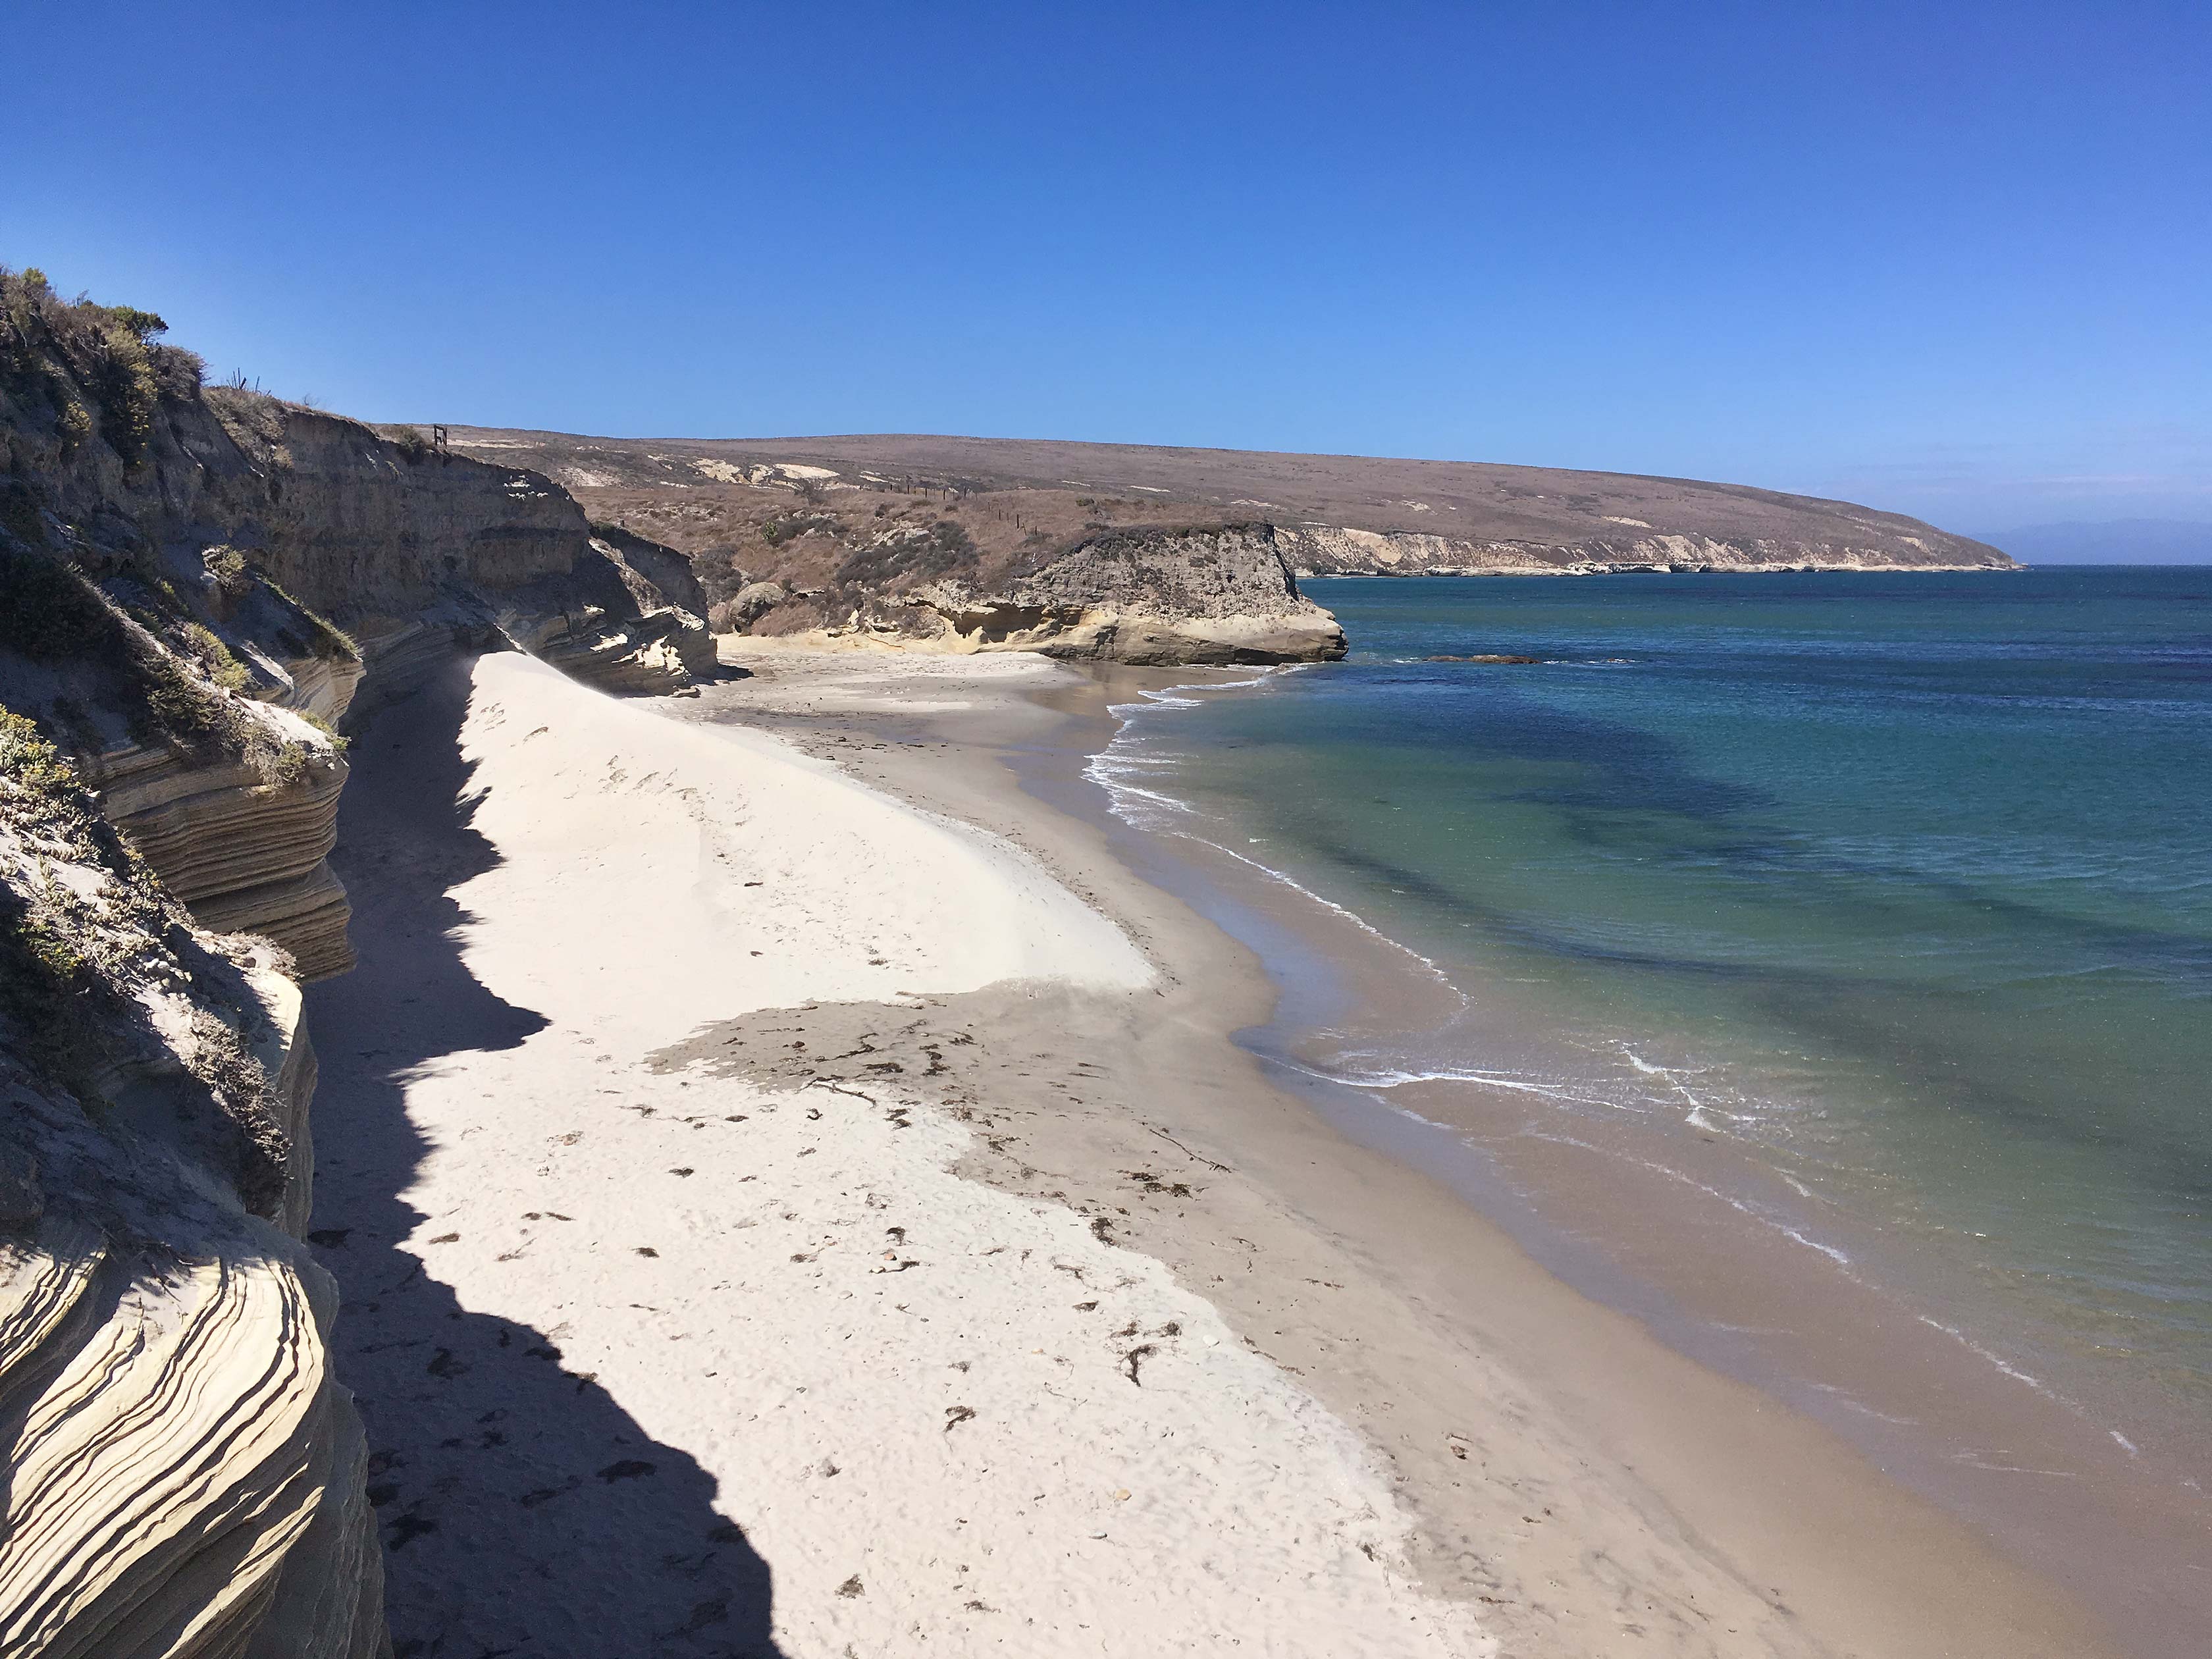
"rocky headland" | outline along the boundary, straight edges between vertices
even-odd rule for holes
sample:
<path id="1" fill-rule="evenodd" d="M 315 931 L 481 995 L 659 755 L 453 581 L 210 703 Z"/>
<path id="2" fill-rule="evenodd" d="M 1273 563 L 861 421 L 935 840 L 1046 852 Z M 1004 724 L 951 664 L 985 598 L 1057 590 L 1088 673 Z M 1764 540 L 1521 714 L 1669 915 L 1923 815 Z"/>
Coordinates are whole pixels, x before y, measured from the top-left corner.
<path id="1" fill-rule="evenodd" d="M 1025 648 L 1140 662 L 1299 661 L 1341 655 L 1340 635 L 1296 586 L 1310 575 L 1594 575 L 1618 572 L 1997 570 L 2015 568 L 1999 550 L 1904 516 L 1851 503 L 1692 480 L 1467 463 L 911 435 L 733 441 L 615 439 L 456 427 L 455 446 L 485 459 L 532 467 L 572 489 L 593 515 L 691 553 L 720 629 L 759 635 L 874 640 L 940 649 Z M 1152 550 L 1140 580 L 1102 583 L 1100 552 L 1138 545 Z M 1243 580 L 1228 585 L 1190 579 L 1233 563 Z"/>

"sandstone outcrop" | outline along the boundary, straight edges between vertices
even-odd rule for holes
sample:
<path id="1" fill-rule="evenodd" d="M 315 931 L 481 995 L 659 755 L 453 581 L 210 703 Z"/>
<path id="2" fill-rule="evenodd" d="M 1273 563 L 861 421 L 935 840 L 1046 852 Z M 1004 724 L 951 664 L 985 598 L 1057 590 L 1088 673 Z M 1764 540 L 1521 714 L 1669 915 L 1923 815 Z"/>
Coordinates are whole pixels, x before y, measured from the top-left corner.
<path id="1" fill-rule="evenodd" d="M 956 580 L 915 589 L 909 599 L 939 617 L 952 637 L 974 649 L 1033 649 L 1061 658 L 1107 659 L 1138 665 L 1260 664 L 1336 659 L 1346 653 L 1344 632 L 1330 614 L 1302 595 L 1279 551 L 1273 526 L 1258 525 L 1100 532 L 1021 573 L 1000 592 L 979 595 Z"/>
<path id="2" fill-rule="evenodd" d="M 176 354 L 132 335 L 146 316 L 66 304 L 12 276 L 0 325 L 0 586 L 26 616 L 12 629 L 0 617 L 0 701 L 38 720 L 76 755 L 102 805 L 178 896 L 210 927 L 264 933 L 285 947 L 309 980 L 347 969 L 345 896 L 326 864 L 345 768 L 336 730 L 351 714 L 407 691 L 454 651 L 516 646 L 611 692 L 681 690 L 714 664 L 702 592 L 684 556 L 614 526 L 596 534 L 574 499 L 540 476 L 435 450 L 410 430 L 389 438 L 361 423 L 232 387 L 203 389 Z M 74 581 L 109 612 L 56 632 L 34 613 L 83 606 Z M 118 426 L 118 365 L 147 368 L 130 424 Z M 182 701 L 199 705 L 185 731 L 147 712 Z"/>
<path id="3" fill-rule="evenodd" d="M 0 1433 L 9 1473 L 0 1549 L 0 1652 L 115 1659 L 184 1653 L 362 1659 L 384 1651 L 380 1559 L 362 1487 L 365 1444 L 358 1415 L 324 1359 L 334 1289 L 296 1238 L 306 1220 L 312 1164 L 306 1124 L 316 1073 L 296 988 L 268 945 L 195 927 L 27 721 L 0 713 Z"/>
<path id="4" fill-rule="evenodd" d="M 340 727 L 418 685 L 457 651 L 525 648 L 610 692 L 680 690 L 714 661 L 700 589 L 684 556 L 616 527 L 596 533 L 572 498 L 544 479 L 235 388 L 202 389 L 197 359 L 152 343 L 160 320 L 139 311 L 59 301 L 35 274 L 0 270 L 0 1425 L 9 1473 L 0 1541 L 0 1655 L 362 1659 L 389 1651 L 362 1423 L 325 1362 L 336 1290 L 301 1243 L 311 1201 L 313 1058 L 298 984 L 350 966 L 346 898 L 328 863 L 347 767 Z"/>

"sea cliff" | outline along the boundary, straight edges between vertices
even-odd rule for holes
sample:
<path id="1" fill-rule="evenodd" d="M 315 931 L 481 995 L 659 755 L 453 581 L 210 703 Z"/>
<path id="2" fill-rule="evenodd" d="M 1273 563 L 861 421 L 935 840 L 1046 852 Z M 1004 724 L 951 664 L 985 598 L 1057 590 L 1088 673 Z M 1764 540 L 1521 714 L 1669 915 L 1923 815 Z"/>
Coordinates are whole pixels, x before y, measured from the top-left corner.
<path id="1" fill-rule="evenodd" d="M 113 1656 L 198 1652 L 265 1659 L 362 1659 L 388 1650 L 362 1425 L 327 1361 L 337 1292 L 307 1249 L 317 1068 L 299 988 L 351 967 L 348 898 L 330 866 L 350 728 L 460 654 L 520 647 L 606 691 L 684 691 L 714 659 L 687 559 L 635 536 L 596 536 L 574 500 L 541 476 L 472 460 L 241 387 L 203 388 L 198 359 L 161 343 L 157 316 L 58 298 L 35 272 L 0 272 L 0 1429 L 11 1474 L 0 1549 L 0 1652 Z"/>

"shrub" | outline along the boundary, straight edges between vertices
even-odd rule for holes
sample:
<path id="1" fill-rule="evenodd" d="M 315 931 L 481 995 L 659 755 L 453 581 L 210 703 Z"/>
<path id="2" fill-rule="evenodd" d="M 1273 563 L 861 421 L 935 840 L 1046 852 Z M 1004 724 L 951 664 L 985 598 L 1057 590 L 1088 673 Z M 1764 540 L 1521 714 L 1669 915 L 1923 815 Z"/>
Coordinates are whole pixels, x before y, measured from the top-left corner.
<path id="1" fill-rule="evenodd" d="M 434 453 L 432 445 L 417 427 L 404 426 L 387 434 L 391 441 L 404 459 L 410 463 L 421 463 Z"/>
<path id="2" fill-rule="evenodd" d="M 246 597 L 254 583 L 245 558 L 236 549 L 225 545 L 208 549 L 203 556 L 203 564 L 214 581 L 217 592 L 226 601 L 234 603 Z"/>
<path id="3" fill-rule="evenodd" d="M 195 353 L 155 343 L 167 326 L 160 316 L 132 307 L 96 305 L 83 296 L 64 301 L 35 267 L 15 274 L 0 266 L 0 379 L 51 407 L 65 453 L 74 452 L 98 430 L 128 465 L 142 463 L 149 447 L 159 404 L 196 395 L 204 378 L 204 363 Z"/>
<path id="4" fill-rule="evenodd" d="M 167 325 L 159 315 L 129 306 L 102 307 L 111 321 L 143 343 L 167 331 Z"/>
<path id="5" fill-rule="evenodd" d="M 325 718 L 311 710 L 299 710 L 300 716 L 327 739 L 334 754 L 343 755 L 349 747 L 349 739 Z"/>
<path id="6" fill-rule="evenodd" d="M 848 556 L 836 568 L 836 578 L 842 584 L 883 584 L 902 575 L 939 576 L 956 569 L 973 567 L 977 562 L 977 548 L 968 531 L 956 521 L 940 520 L 921 533 L 863 548 Z"/>
<path id="7" fill-rule="evenodd" d="M 143 741 L 169 740 L 191 754 L 204 756 L 226 751 L 240 754 L 244 749 L 238 716 L 223 698 L 193 678 L 175 659 L 155 647 L 147 649 L 135 665 L 141 691 L 141 707 L 133 712 L 133 734 Z"/>
<path id="8" fill-rule="evenodd" d="M 303 654 L 313 654 L 325 660 L 360 662 L 362 655 L 356 640 L 324 617 L 306 605 L 270 578 L 265 570 L 257 568 L 252 574 L 272 592 L 291 607 L 308 629 L 308 636 L 297 642 Z"/>
<path id="9" fill-rule="evenodd" d="M 0 526 L 32 547 L 46 546 L 49 538 L 46 525 L 36 498 L 26 486 L 13 479 L 0 479 Z"/>
<path id="10" fill-rule="evenodd" d="M 52 886 L 28 895 L 0 883 L 0 1024 L 9 1045 L 37 1070 L 67 1084 L 80 1084 L 90 1072 L 99 1048 L 93 1007 L 104 988 L 93 963 L 72 941 L 80 930 L 72 927 L 63 906 L 75 896 Z M 0 821 L 75 840 L 74 830 L 99 822 L 65 758 L 40 736 L 33 722 L 0 707 Z"/>
<path id="11" fill-rule="evenodd" d="M 92 386 L 102 405 L 102 434 L 128 465 L 143 462 L 152 433 L 154 412 L 160 400 L 160 389 L 146 346 L 126 331 L 118 329 L 110 331 L 107 349 L 99 359 Z"/>
<path id="12" fill-rule="evenodd" d="M 160 396 L 169 401 L 185 401 L 198 395 L 205 382 L 206 367 L 204 359 L 198 353 L 165 343 L 148 348 Z"/>
<path id="13" fill-rule="evenodd" d="M 191 654 L 203 665 L 214 683 L 227 691 L 239 691 L 251 683 L 252 674 L 214 632 L 201 623 L 187 622 L 182 629 Z"/>

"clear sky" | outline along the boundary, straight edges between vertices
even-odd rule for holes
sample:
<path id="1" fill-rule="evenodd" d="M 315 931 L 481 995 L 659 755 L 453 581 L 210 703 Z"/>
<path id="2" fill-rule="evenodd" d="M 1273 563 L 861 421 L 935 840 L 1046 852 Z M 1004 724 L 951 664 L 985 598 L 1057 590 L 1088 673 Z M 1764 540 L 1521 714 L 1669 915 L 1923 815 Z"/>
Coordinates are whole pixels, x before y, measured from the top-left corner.
<path id="1" fill-rule="evenodd" d="M 0 124 L 0 262 L 43 266 L 60 288 L 159 310 L 212 364 L 356 416 L 698 437 L 928 431 L 1490 459 L 1720 478 L 1868 501 L 1971 531 L 2066 518 L 2212 518 L 2212 3 L 1811 3 L 626 5 L 128 5 L 14 0 Z"/>

